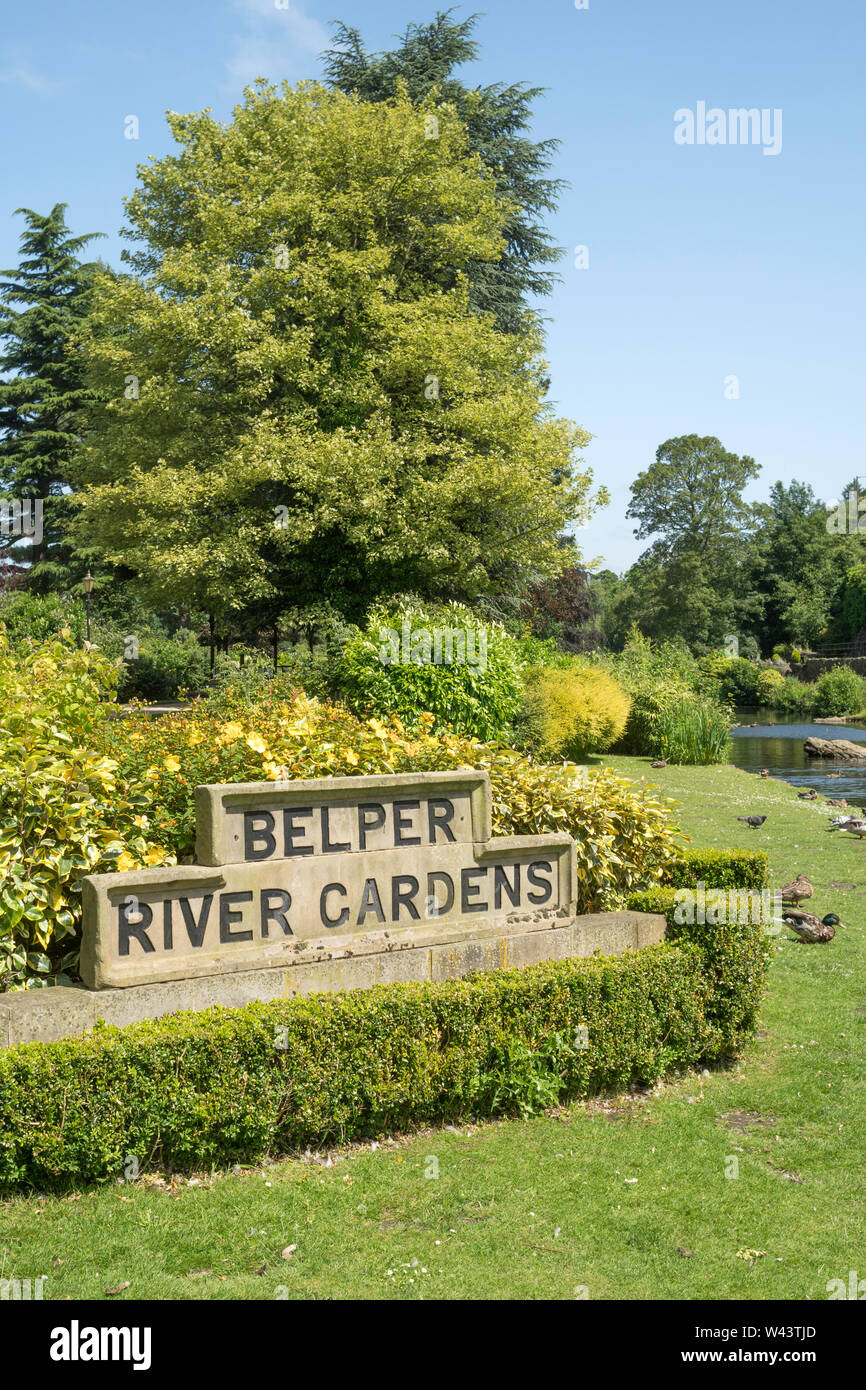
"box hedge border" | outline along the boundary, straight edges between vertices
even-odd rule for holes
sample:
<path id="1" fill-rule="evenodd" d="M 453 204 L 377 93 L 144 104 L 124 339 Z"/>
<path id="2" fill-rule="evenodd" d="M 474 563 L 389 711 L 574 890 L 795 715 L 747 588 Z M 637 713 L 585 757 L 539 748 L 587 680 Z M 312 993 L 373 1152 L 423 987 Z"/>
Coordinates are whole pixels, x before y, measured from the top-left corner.
<path id="1" fill-rule="evenodd" d="M 474 1116 L 532 1112 L 562 1100 L 654 1082 L 674 1068 L 722 1061 L 738 1053 L 754 1026 L 768 959 L 762 928 L 683 926 L 673 923 L 674 888 L 667 885 L 630 898 L 630 908 L 664 912 L 669 922 L 666 942 L 618 957 L 597 956 L 489 972 L 436 983 L 406 984 L 177 1014 L 120 1028 L 101 1025 L 87 1035 L 58 1042 L 23 1044 L 0 1053 L 0 1187 L 54 1189 L 117 1178 L 134 1154 L 140 1168 L 212 1169 L 339 1142 Z"/>

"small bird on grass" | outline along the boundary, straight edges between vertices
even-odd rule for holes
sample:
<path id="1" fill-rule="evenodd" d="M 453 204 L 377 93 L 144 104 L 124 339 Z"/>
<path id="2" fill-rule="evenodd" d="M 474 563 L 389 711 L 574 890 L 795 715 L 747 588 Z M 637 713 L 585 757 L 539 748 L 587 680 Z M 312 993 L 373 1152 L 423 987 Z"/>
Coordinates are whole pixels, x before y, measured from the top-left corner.
<path id="1" fill-rule="evenodd" d="M 790 901 L 796 905 L 801 901 L 812 897 L 814 891 L 812 883 L 804 874 L 799 874 L 796 878 L 782 887 L 780 891 L 783 901 Z"/>
<path id="2" fill-rule="evenodd" d="M 665 768 L 668 764 L 666 759 L 659 759 L 651 762 L 651 768 Z"/>
<path id="3" fill-rule="evenodd" d="M 818 793 L 814 788 L 803 792 L 798 793 L 798 799 L 805 800 L 812 800 L 817 799 Z"/>
<path id="4" fill-rule="evenodd" d="M 828 913 L 821 920 L 816 915 L 797 908 L 785 909 L 781 918 L 797 935 L 804 944 L 826 943 L 834 939 L 836 926 L 843 925 L 836 913 Z"/>
<path id="5" fill-rule="evenodd" d="M 767 817 L 766 815 L 754 816 L 737 817 L 738 821 L 746 822 L 753 829 L 758 829 L 766 821 Z"/>

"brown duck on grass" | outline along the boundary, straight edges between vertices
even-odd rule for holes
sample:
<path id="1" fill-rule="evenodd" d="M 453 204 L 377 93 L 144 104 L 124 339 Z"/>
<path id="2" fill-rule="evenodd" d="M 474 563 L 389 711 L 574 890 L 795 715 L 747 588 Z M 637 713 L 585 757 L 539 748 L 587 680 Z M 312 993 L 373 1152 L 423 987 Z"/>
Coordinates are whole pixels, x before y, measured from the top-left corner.
<path id="1" fill-rule="evenodd" d="M 836 926 L 843 926 L 837 914 L 828 912 L 821 920 L 815 915 L 798 908 L 790 908 L 782 912 L 782 919 L 797 935 L 804 944 L 828 943 L 834 938 Z"/>
<path id="2" fill-rule="evenodd" d="M 783 902 L 788 901 L 796 904 L 813 896 L 814 889 L 809 879 L 803 874 L 799 874 L 796 878 L 782 887 L 780 891 Z"/>

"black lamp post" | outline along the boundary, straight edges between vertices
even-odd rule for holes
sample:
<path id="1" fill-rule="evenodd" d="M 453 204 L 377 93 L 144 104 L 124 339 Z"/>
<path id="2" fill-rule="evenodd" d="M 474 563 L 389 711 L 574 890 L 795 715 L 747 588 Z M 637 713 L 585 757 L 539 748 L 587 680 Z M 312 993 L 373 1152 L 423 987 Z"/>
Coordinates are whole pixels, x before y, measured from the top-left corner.
<path id="1" fill-rule="evenodd" d="M 86 603 L 86 630 L 88 644 L 91 640 L 91 617 L 90 600 L 94 581 L 89 569 L 83 581 Z"/>

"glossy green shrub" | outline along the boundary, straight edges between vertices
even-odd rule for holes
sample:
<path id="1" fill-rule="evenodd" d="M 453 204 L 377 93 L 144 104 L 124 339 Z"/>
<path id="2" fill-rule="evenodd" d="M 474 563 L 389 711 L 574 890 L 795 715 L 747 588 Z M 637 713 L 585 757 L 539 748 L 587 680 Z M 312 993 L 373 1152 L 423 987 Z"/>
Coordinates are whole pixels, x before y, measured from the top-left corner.
<path id="1" fill-rule="evenodd" d="M 343 643 L 339 666 L 340 692 L 350 707 L 362 714 L 397 715 L 410 726 L 424 713 L 432 714 L 437 727 L 451 726 L 456 732 L 487 740 L 502 735 L 522 709 L 521 659 L 518 644 L 499 623 L 481 621 L 474 611 L 455 603 L 435 607 L 407 602 L 374 610 L 363 632 Z"/>
<path id="2" fill-rule="evenodd" d="M 855 713 L 861 710 L 866 704 L 866 681 L 849 667 L 845 666 L 832 667 L 820 675 L 815 683 L 814 711 L 819 717 L 836 716 Z"/>

